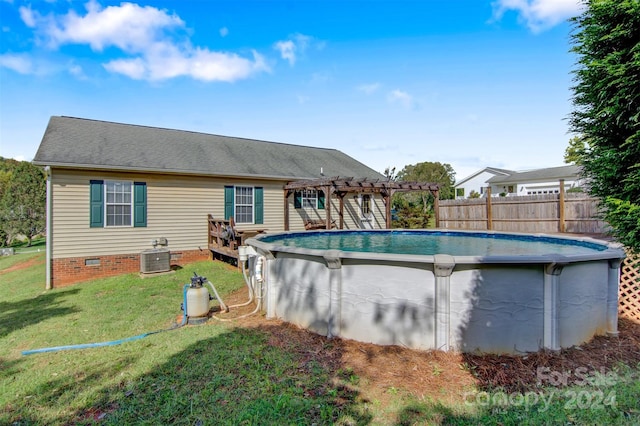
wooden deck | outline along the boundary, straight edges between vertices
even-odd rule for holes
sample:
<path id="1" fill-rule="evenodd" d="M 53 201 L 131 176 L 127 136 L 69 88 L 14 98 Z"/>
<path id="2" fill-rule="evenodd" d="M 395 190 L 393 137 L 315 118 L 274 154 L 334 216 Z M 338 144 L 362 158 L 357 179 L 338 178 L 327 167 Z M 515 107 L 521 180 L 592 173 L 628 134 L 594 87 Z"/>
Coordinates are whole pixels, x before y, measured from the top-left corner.
<path id="1" fill-rule="evenodd" d="M 222 260 L 229 260 L 233 259 L 237 265 L 238 257 L 238 247 L 244 245 L 247 239 L 254 237 L 266 231 L 265 229 L 251 230 L 243 230 L 237 229 L 232 217 L 228 220 L 214 218 L 212 215 L 208 215 L 208 247 L 211 252 L 214 259 L 219 258 Z"/>

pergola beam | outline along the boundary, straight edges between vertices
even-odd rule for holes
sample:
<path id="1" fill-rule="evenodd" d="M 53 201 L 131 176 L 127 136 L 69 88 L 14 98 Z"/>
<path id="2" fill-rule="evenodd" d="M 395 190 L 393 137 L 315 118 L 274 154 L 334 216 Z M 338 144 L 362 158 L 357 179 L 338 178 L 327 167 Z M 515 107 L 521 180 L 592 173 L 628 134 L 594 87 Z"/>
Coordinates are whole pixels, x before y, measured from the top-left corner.
<path id="1" fill-rule="evenodd" d="M 331 196 L 336 193 L 340 202 L 339 208 L 340 224 L 340 229 L 343 229 L 343 198 L 348 193 L 378 193 L 382 195 L 385 206 L 385 224 L 387 229 L 391 229 L 391 200 L 394 192 L 429 191 L 436 199 L 436 207 L 439 194 L 439 185 L 435 183 L 421 182 L 401 182 L 362 178 L 344 177 L 337 177 L 303 180 L 289 182 L 284 186 L 285 204 L 285 230 L 289 229 L 288 197 L 295 190 L 323 190 L 326 197 L 326 225 L 329 230 L 331 226 Z"/>

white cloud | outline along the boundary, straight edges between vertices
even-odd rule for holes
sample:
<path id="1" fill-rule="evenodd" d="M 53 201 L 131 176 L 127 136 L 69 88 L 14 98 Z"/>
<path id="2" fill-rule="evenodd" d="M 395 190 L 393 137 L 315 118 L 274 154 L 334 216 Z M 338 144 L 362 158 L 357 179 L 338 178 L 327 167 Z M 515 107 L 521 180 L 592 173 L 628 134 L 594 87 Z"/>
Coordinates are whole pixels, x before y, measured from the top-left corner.
<path id="1" fill-rule="evenodd" d="M 413 97 L 409 94 L 403 91 L 395 89 L 388 94 L 388 101 L 392 103 L 397 103 L 408 109 L 414 108 L 415 104 Z"/>
<path id="2" fill-rule="evenodd" d="M 381 87 L 380 83 L 375 82 L 377 83 L 365 84 L 361 85 L 357 87 L 357 90 L 369 95 L 375 92 Z"/>
<path id="3" fill-rule="evenodd" d="M 165 31 L 174 28 L 182 28 L 186 25 L 177 15 L 170 15 L 166 12 L 149 6 L 142 7 L 131 3 L 123 3 L 119 6 L 109 6 L 103 9 L 94 0 L 87 3 L 87 14 L 81 17 L 73 11 L 51 23 L 47 31 L 53 44 L 88 44 L 96 51 L 102 51 L 105 47 L 114 46 L 128 53 L 139 53 L 163 37 Z"/>
<path id="4" fill-rule="evenodd" d="M 273 46 L 280 54 L 282 58 L 288 61 L 291 66 L 295 64 L 299 56 L 303 55 L 312 43 L 313 43 L 316 49 L 320 50 L 324 48 L 325 44 L 324 42 L 316 41 L 313 37 L 297 33 L 293 35 L 286 40 L 277 41 Z"/>
<path id="5" fill-rule="evenodd" d="M 30 8 L 26 7 L 20 7 L 19 10 L 20 16 L 25 25 L 30 28 L 34 28 L 36 25 L 35 19 L 36 19 L 33 12 Z"/>
<path id="6" fill-rule="evenodd" d="M 104 64 L 105 69 L 112 72 L 122 74 L 129 77 L 133 79 L 140 80 L 144 78 L 146 73 L 147 68 L 144 61 L 140 58 L 134 58 L 132 59 L 120 59 L 114 60 Z"/>
<path id="7" fill-rule="evenodd" d="M 32 62 L 30 58 L 25 55 L 11 54 L 4 54 L 0 56 L 0 67 L 2 67 L 10 69 L 21 74 L 31 74 L 34 70 Z"/>
<path id="8" fill-rule="evenodd" d="M 525 24 L 532 32 L 539 32 L 554 26 L 572 17 L 577 16 L 581 12 L 583 5 L 580 0 L 498 0 L 492 3 L 494 20 L 500 20 L 507 11 L 516 11 L 519 16 L 519 20 Z"/>
<path id="9" fill-rule="evenodd" d="M 251 58 L 245 58 L 233 53 L 211 51 L 207 48 L 193 47 L 186 37 L 186 25 L 177 15 L 152 7 L 123 2 L 118 6 L 102 7 L 94 0 L 86 4 L 86 14 L 80 15 L 73 10 L 62 16 L 42 16 L 30 9 L 22 8 L 23 21 L 33 23 L 45 38 L 51 48 L 55 48 L 64 44 L 87 44 L 95 51 L 101 52 L 110 47 L 116 47 L 125 55 L 102 64 L 106 70 L 124 75 L 130 78 L 155 81 L 184 76 L 203 81 L 223 81 L 230 82 L 245 78 L 256 72 L 270 71 L 263 57 L 254 51 Z M 184 35 L 178 40 L 180 34 Z"/>
<path id="10" fill-rule="evenodd" d="M 288 61 L 290 65 L 294 65 L 296 60 L 296 47 L 293 41 L 289 40 L 285 41 L 279 41 L 274 44 L 274 48 L 280 52 L 282 58 Z"/>
<path id="11" fill-rule="evenodd" d="M 254 57 L 252 61 L 233 54 L 214 52 L 204 49 L 196 49 L 188 54 L 175 49 L 159 49 L 159 51 L 148 54 L 145 58 L 117 59 L 103 65 L 107 70 L 125 75 L 133 79 L 155 81 L 164 80 L 181 76 L 185 76 L 204 81 L 220 81 L 231 82 L 248 77 L 253 73 L 269 70 L 263 57 L 256 52 L 253 52 Z"/>
<path id="12" fill-rule="evenodd" d="M 229 31 L 227 27 L 222 27 L 221 29 L 220 27 L 219 33 L 221 36 L 222 37 L 226 37 L 229 33 Z"/>

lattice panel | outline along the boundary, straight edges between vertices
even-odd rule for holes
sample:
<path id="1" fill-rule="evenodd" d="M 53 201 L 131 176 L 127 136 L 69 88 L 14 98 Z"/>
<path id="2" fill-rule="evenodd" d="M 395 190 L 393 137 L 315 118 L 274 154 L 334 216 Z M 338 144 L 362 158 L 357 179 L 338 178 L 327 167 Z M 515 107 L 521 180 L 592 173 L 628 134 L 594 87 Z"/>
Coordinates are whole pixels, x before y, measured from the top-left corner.
<path id="1" fill-rule="evenodd" d="M 621 274 L 619 290 L 619 312 L 620 316 L 627 318 L 640 323 L 640 256 L 629 253 L 621 266 Z"/>

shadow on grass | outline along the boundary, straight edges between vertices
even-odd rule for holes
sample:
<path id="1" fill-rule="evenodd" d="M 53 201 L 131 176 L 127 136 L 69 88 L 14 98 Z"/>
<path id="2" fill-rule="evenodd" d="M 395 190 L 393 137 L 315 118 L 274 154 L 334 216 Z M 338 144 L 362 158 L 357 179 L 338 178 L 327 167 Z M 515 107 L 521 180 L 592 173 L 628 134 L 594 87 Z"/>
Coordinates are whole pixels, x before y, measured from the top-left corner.
<path id="1" fill-rule="evenodd" d="M 13 302 L 0 302 L 0 338 L 1 338 L 15 331 L 38 323 L 47 319 L 63 315 L 71 314 L 79 311 L 79 309 L 73 306 L 63 305 L 66 297 L 75 295 L 81 290 L 77 289 L 70 289 L 61 291 L 44 293 L 32 298 L 25 299 Z"/>
<path id="2" fill-rule="evenodd" d="M 19 425 L 61 424 L 59 425 L 78 424 L 70 419 L 74 415 L 65 412 L 78 397 L 78 395 L 109 379 L 119 372 L 123 366 L 136 361 L 133 357 L 122 357 L 101 364 L 98 368 L 85 372 L 78 372 L 72 375 L 53 375 L 51 379 L 29 390 L 28 394 L 4 407 L 5 412 L 0 414 L 8 415 L 9 424 Z M 52 406 L 59 407 L 57 419 L 46 418 L 41 416 L 42 407 L 50 407 Z M 1 423 L 2 415 L 0 415 Z"/>
<path id="3" fill-rule="evenodd" d="M 297 342 L 283 345 L 281 340 L 276 343 L 270 338 L 268 326 L 256 329 L 235 328 L 215 337 L 197 342 L 133 382 L 127 389 L 109 388 L 103 390 L 101 400 L 77 414 L 75 419 L 60 419 L 63 423 L 68 421 L 81 422 L 100 416 L 108 424 L 129 424 L 133 423 L 223 425 L 252 424 L 334 424 L 339 421 L 357 425 L 369 424 L 372 418 L 358 399 L 359 394 L 339 379 L 339 362 L 328 368 L 326 364 L 317 362 L 315 353 Z M 337 359 L 339 348 L 333 347 L 331 341 L 326 340 L 325 350 Z"/>

